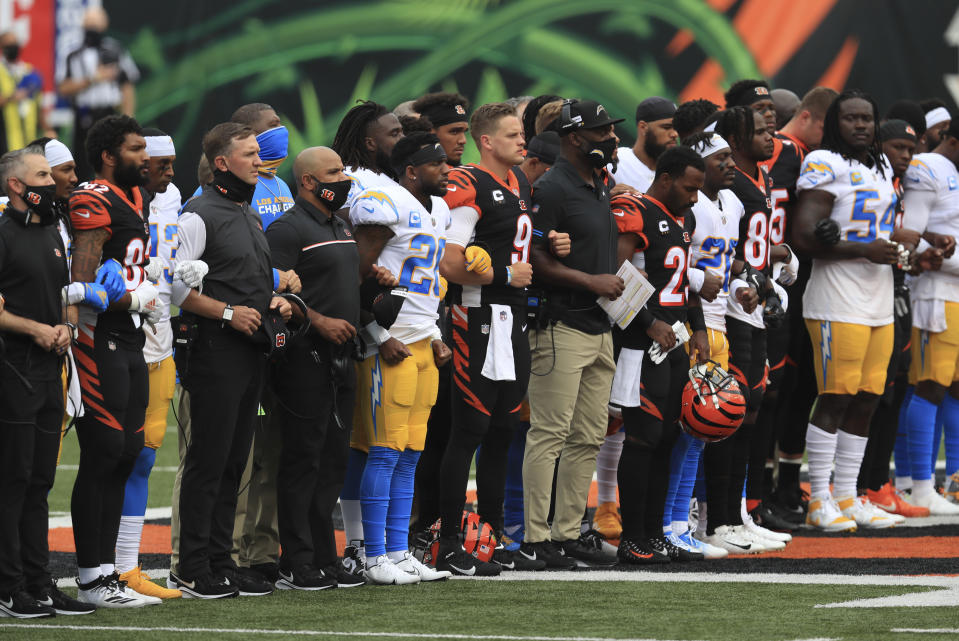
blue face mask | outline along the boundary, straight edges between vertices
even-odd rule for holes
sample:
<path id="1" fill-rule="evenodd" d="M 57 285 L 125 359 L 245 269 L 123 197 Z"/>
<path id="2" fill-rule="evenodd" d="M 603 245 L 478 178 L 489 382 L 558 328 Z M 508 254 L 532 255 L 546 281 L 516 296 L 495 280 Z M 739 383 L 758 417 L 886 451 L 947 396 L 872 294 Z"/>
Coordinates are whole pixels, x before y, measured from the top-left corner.
<path id="1" fill-rule="evenodd" d="M 282 162 L 288 156 L 288 146 L 289 134 L 287 128 L 281 125 L 263 132 L 256 137 L 257 142 L 260 147 L 259 155 L 263 163 L 260 169 L 261 173 L 275 174 L 277 169 Z"/>

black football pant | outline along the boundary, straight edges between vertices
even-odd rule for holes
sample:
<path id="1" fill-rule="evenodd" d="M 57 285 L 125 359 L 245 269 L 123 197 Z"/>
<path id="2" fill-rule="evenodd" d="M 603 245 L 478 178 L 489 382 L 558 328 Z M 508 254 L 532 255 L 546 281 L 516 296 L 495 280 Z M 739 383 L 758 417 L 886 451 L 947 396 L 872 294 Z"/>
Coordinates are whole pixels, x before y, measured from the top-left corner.
<path id="1" fill-rule="evenodd" d="M 452 364 L 448 363 L 438 370 L 439 380 L 437 400 L 431 411 L 428 421 L 425 445 L 416 469 L 415 483 L 416 509 L 416 530 L 422 530 L 431 527 L 440 516 L 440 469 L 450 436 L 450 426 L 452 422 Z"/>
<path id="2" fill-rule="evenodd" d="M 452 422 L 449 439 L 440 470 L 440 505 L 442 524 L 441 535 L 447 537 L 459 534 L 471 461 L 477 447 L 482 445 L 476 469 L 478 513 L 497 533 L 503 529 L 503 508 L 508 452 L 514 429 L 519 422 L 520 406 L 527 391 L 531 363 L 527 333 L 522 329 L 526 322 L 526 308 L 514 307 L 511 343 L 515 374 L 514 381 L 494 381 L 481 374 L 488 346 L 492 309 L 488 306 L 469 308 L 456 305 L 451 308 L 453 344 Z"/>
<path id="3" fill-rule="evenodd" d="M 662 535 L 663 516 L 668 485 L 671 452 L 679 433 L 678 423 L 684 386 L 688 382 L 689 358 L 685 349 L 679 347 L 668 353 L 667 358 L 657 365 L 651 361 L 647 350 L 642 361 L 640 407 L 622 407 L 625 438 L 617 475 L 619 488 L 620 506 L 623 522 L 623 538 L 635 541 L 642 541 Z"/>
<path id="4" fill-rule="evenodd" d="M 6 598 L 20 589 L 34 591 L 50 583 L 48 540 L 48 509 L 47 496 L 53 485 L 60 440 L 61 423 L 64 411 L 62 386 L 59 378 L 52 380 L 29 380 L 33 390 L 29 391 L 21 381 L 4 368 L 0 381 L 0 597 Z"/>
<path id="5" fill-rule="evenodd" d="M 185 458 L 180 497 L 180 569 L 182 577 L 188 580 L 213 572 L 236 568 L 231 556 L 233 530 L 239 485 L 250 451 L 265 367 L 265 358 L 261 349 L 248 338 L 218 322 L 201 320 L 189 363 L 189 377 L 191 435 Z"/>
<path id="6" fill-rule="evenodd" d="M 744 422 L 734 434 L 723 441 L 707 444 L 703 454 L 708 511 L 708 533 L 712 534 L 717 526 L 740 524 L 740 506 L 742 493 L 752 450 L 755 424 Z M 736 379 L 747 400 L 747 412 L 758 409 L 761 405 L 766 372 L 765 329 L 756 327 L 734 318 L 726 317 L 727 337 L 730 348 L 729 356 L 730 370 Z M 765 464 L 765 449 L 763 449 L 761 466 Z"/>
<path id="7" fill-rule="evenodd" d="M 72 495 L 71 510 L 78 567 L 91 568 L 113 563 L 126 483 L 144 443 L 143 427 L 149 393 L 148 370 L 143 355 L 144 334 L 140 331 L 133 335 L 121 334 L 85 325 L 81 329 L 73 351 L 80 379 L 84 414 L 75 424 L 80 448 L 79 467 Z"/>
<path id="8" fill-rule="evenodd" d="M 282 440 L 277 491 L 278 522 L 282 555 L 280 561 L 282 569 L 292 570 L 308 564 L 322 569 L 338 559 L 332 517 L 345 478 L 356 389 L 355 363 L 348 357 L 339 361 L 343 367 L 333 371 L 328 345 L 314 349 L 306 343 L 290 349 L 285 361 L 273 369 L 273 420 L 278 421 Z"/>
<path id="9" fill-rule="evenodd" d="M 889 462 L 894 449 L 897 435 L 900 409 L 908 386 L 908 372 L 911 361 L 910 343 L 911 337 L 912 320 L 911 311 L 902 317 L 896 316 L 894 346 L 887 373 L 885 393 L 880 397 L 879 406 L 873 415 L 866 449 L 861 467 L 857 485 L 861 495 L 867 490 L 878 491 L 889 479 Z M 907 297 L 907 310 L 909 306 Z"/>

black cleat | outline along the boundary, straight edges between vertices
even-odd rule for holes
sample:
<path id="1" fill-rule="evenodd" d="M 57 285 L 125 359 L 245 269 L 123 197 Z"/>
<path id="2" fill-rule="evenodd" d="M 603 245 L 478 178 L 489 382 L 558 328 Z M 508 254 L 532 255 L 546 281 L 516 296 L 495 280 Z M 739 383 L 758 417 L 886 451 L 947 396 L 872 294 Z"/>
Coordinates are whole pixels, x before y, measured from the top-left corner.
<path id="1" fill-rule="evenodd" d="M 575 559 L 567 556 L 564 550 L 553 542 L 549 541 L 530 543 L 524 541 L 517 553 L 529 561 L 540 561 L 545 562 L 547 570 L 574 570 L 578 567 Z"/>
<path id="2" fill-rule="evenodd" d="M 655 551 L 644 541 L 636 541 L 622 537 L 617 552 L 617 557 L 621 564 L 632 565 L 652 565 L 668 563 L 670 562 L 668 555 L 659 553 Z"/>

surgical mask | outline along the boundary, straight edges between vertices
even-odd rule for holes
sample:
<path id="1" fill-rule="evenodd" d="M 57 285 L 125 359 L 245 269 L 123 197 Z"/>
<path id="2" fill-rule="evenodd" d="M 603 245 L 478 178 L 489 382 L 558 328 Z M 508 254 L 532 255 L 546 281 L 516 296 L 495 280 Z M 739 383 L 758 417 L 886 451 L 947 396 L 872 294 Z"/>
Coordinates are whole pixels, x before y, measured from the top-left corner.
<path id="1" fill-rule="evenodd" d="M 84 44 L 90 47 L 98 47 L 102 44 L 103 38 L 103 33 L 96 30 L 88 29 L 84 31 Z"/>
<path id="2" fill-rule="evenodd" d="M 253 197 L 256 188 L 256 184 L 249 184 L 242 180 L 230 171 L 223 171 L 215 168 L 214 172 L 213 185 L 216 190 L 231 201 L 250 203 Z"/>
<path id="3" fill-rule="evenodd" d="M 21 197 L 22 197 L 30 211 L 39 216 L 41 225 L 50 225 L 57 221 L 58 210 L 56 194 L 56 184 L 47 185 L 35 186 L 25 185 L 25 190 Z"/>
<path id="4" fill-rule="evenodd" d="M 314 195 L 328 208 L 331 213 L 336 211 L 343 207 L 347 200 L 353 182 L 349 179 L 333 182 L 321 182 L 313 176 L 316 184 L 313 190 Z"/>
<path id="5" fill-rule="evenodd" d="M 20 51 L 20 45 L 16 44 L 8 45 L 3 47 L 3 54 L 5 58 L 8 62 L 14 62 L 18 59 Z"/>
<path id="6" fill-rule="evenodd" d="M 259 155 L 263 163 L 259 169 L 260 173 L 274 176 L 283 160 L 288 156 L 288 146 L 289 134 L 286 126 L 279 126 L 263 132 L 255 137 L 260 148 Z"/>
<path id="7" fill-rule="evenodd" d="M 615 138 L 608 139 L 591 143 L 586 140 L 586 146 L 579 148 L 585 154 L 586 154 L 590 162 L 596 169 L 600 169 L 612 162 L 614 152 L 616 151 L 616 144 L 617 142 Z"/>

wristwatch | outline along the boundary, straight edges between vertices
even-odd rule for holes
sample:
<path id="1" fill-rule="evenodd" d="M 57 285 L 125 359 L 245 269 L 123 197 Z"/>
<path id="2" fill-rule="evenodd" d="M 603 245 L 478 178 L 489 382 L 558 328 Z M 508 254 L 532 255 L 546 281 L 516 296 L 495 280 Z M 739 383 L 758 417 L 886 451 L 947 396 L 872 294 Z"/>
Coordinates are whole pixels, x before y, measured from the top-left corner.
<path id="1" fill-rule="evenodd" d="M 227 304 L 222 314 L 222 320 L 227 323 L 231 321 L 233 317 L 234 310 L 231 305 Z"/>

